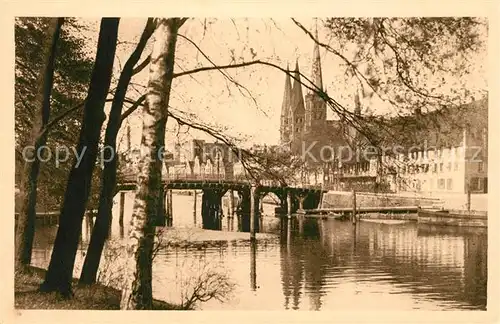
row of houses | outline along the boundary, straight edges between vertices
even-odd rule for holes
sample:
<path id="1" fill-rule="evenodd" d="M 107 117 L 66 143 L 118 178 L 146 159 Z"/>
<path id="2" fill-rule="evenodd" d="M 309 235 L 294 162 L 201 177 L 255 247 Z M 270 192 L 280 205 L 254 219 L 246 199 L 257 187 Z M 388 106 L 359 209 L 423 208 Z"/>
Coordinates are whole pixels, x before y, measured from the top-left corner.
<path id="1" fill-rule="evenodd" d="M 331 154 L 326 161 L 305 159 L 300 167 L 291 169 L 289 182 L 299 185 L 319 185 L 327 189 L 396 192 L 433 192 L 464 193 L 468 191 L 479 193 L 487 192 L 488 174 L 488 143 L 487 120 L 488 109 L 487 100 L 483 99 L 460 107 L 439 110 L 425 114 L 420 113 L 391 120 L 393 132 L 403 135 L 391 137 L 375 148 L 359 134 L 356 138 L 357 146 L 350 145 L 340 146 L 348 141 L 336 140 Z M 242 162 L 242 156 L 234 149 L 223 143 L 212 143 L 196 139 L 182 144 L 176 144 L 174 151 L 168 154 L 164 164 L 164 174 L 175 176 L 202 175 L 223 178 L 245 176 L 246 170 Z M 254 155 L 274 157 L 282 155 L 287 157 L 283 161 L 283 169 L 290 168 L 290 159 L 294 154 L 288 146 L 279 145 L 275 146 L 255 146 L 246 151 L 247 156 Z M 350 156 L 337 152 L 348 147 Z"/>
<path id="2" fill-rule="evenodd" d="M 300 179 L 308 184 L 321 184 L 329 188 L 339 190 L 351 190 L 401 192 L 435 192 L 464 193 L 469 190 L 476 193 L 486 193 L 488 186 L 488 161 L 487 100 L 482 100 L 460 107 L 445 111 L 406 117 L 404 118 L 417 120 L 418 124 L 408 123 L 401 127 L 400 138 L 394 137 L 375 148 L 362 138 L 358 138 L 358 147 L 352 149 L 350 158 L 341 154 L 325 163 L 309 163 Z M 438 126 L 431 126 L 430 120 Z"/>

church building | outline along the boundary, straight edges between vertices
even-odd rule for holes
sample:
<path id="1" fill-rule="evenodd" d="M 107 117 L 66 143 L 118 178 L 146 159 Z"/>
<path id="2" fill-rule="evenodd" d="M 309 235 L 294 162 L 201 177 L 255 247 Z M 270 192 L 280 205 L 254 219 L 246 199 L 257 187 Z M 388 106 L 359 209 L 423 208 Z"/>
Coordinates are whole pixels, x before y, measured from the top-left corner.
<path id="1" fill-rule="evenodd" d="M 390 147 L 403 146 L 409 150 L 390 156 L 374 156 L 368 157 L 364 154 L 352 156 L 353 153 L 363 150 L 363 143 L 368 144 L 367 139 L 363 136 L 341 116 L 339 120 L 327 120 L 327 104 L 319 93 L 326 92 L 323 83 L 319 45 L 314 43 L 311 72 L 308 78 L 313 84 L 314 91 L 307 86 L 305 97 L 302 89 L 300 69 L 297 61 L 293 73 L 286 75 L 281 111 L 280 136 L 280 145 L 290 150 L 293 155 L 305 157 L 304 169 L 298 178 L 304 184 L 323 184 L 326 188 L 338 190 L 385 191 L 399 192 L 403 191 L 452 192 L 464 192 L 468 190 L 479 192 L 487 192 L 487 124 L 488 108 L 487 99 L 473 100 L 469 104 L 454 108 L 448 107 L 438 109 L 434 112 L 422 113 L 416 107 L 414 115 L 393 118 L 386 121 L 396 130 L 401 127 L 399 134 L 407 134 L 388 138 L 385 144 Z M 464 153 L 458 160 L 454 152 L 466 152 L 478 147 L 480 161 L 471 161 Z M 354 116 L 361 116 L 361 104 L 362 96 L 358 88 L 354 101 Z M 341 148 L 351 148 L 350 160 L 346 160 Z M 431 152 L 421 146 L 424 141 L 435 148 Z M 439 127 L 429 127 L 437 123 Z M 413 146 L 418 151 L 410 151 Z"/>

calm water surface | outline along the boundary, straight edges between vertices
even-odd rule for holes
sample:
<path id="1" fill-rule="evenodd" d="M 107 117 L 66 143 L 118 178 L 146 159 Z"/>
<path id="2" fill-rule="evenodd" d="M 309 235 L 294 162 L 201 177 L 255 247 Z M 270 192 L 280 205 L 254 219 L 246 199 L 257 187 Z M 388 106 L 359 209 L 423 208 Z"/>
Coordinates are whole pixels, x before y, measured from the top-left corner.
<path id="1" fill-rule="evenodd" d="M 485 231 L 460 228 L 425 226 L 414 223 L 386 224 L 362 221 L 355 227 L 348 222 L 329 220 L 281 220 L 272 216 L 263 216 L 263 231 L 274 235 L 253 245 L 248 241 L 227 242 L 223 241 L 197 245 L 189 248 L 172 248 L 159 254 L 155 259 L 153 273 L 154 279 L 153 286 L 155 298 L 179 303 L 183 292 L 196 275 L 202 271 L 203 266 L 215 267 L 227 273 L 236 284 L 235 291 L 230 300 L 223 303 L 215 300 L 200 305 L 200 309 L 215 310 L 233 309 L 244 310 L 280 310 L 287 309 L 310 310 L 435 310 L 486 309 L 487 261 L 487 236 Z M 174 228 L 200 227 L 201 221 L 199 206 L 196 221 L 193 216 L 193 196 L 174 195 Z M 40 266 L 48 265 L 57 227 L 37 227 L 33 258 L 33 264 Z M 118 203 L 113 211 L 112 237 L 117 240 L 127 231 L 128 220 L 131 215 L 133 196 L 130 192 L 125 203 L 125 228 L 121 230 L 117 222 Z M 84 226 L 81 244 L 81 250 L 78 254 L 75 275 L 79 272 L 90 230 Z M 232 225 L 224 218 L 224 230 L 237 230 L 236 219 Z M 270 215 L 274 206 L 265 205 L 265 213 Z"/>

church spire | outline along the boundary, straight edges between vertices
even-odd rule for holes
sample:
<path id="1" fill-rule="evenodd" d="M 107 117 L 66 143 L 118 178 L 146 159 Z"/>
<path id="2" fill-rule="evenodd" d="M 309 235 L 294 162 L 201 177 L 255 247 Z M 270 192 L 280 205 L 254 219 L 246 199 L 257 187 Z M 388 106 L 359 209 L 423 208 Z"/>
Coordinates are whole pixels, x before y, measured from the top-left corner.
<path id="1" fill-rule="evenodd" d="M 291 97 L 292 101 L 292 110 L 295 112 L 300 112 L 298 113 L 304 112 L 305 108 L 304 107 L 304 100 L 302 91 L 302 87 L 299 68 L 298 61 L 297 59 L 294 74 L 294 80 L 292 89 L 292 93 Z"/>
<path id="2" fill-rule="evenodd" d="M 287 71 L 285 79 L 285 84 L 283 97 L 281 113 L 281 116 L 286 116 L 288 115 L 288 111 L 290 107 L 291 100 L 290 99 L 292 89 L 290 76 L 289 73 L 289 66 L 287 63 L 287 67 L 286 71 Z"/>
<path id="3" fill-rule="evenodd" d="M 285 79 L 285 84 L 282 104 L 281 113 L 281 120 L 280 139 L 282 144 L 289 142 L 289 119 L 292 100 L 291 96 L 292 92 L 291 79 L 289 73 L 289 67 L 287 63 L 287 73 Z"/>
<path id="4" fill-rule="evenodd" d="M 316 20 L 315 35 L 315 39 L 313 53 L 313 57 L 311 75 L 311 79 L 314 85 L 318 88 L 322 90 L 323 90 L 321 62 L 318 42 L 319 42 L 317 25 L 317 21 Z"/>

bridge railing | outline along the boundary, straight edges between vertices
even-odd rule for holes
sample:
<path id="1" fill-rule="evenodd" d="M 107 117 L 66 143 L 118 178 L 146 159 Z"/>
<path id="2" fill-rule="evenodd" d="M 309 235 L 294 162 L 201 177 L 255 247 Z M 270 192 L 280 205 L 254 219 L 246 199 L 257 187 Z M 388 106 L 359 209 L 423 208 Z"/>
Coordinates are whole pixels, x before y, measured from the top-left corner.
<path id="1" fill-rule="evenodd" d="M 209 181 L 230 182 L 234 182 L 251 184 L 254 180 L 244 175 L 205 174 L 172 174 L 168 175 L 165 175 L 161 178 L 165 181 L 183 181 L 181 180 L 190 181 Z M 278 181 L 273 179 L 262 179 L 259 183 L 266 186 L 279 186 L 282 184 Z"/>
<path id="2" fill-rule="evenodd" d="M 250 184 L 255 181 L 247 176 L 243 174 L 232 175 L 218 174 L 179 174 L 162 174 L 162 181 L 198 181 L 223 182 L 234 182 Z M 297 188 L 316 189 L 321 189 L 321 185 L 305 184 L 298 182 L 291 182 L 286 184 L 288 186 Z M 261 179 L 259 182 L 260 185 L 271 187 L 280 187 L 284 184 L 277 180 L 273 179 Z M 136 174 L 127 174 L 123 176 L 124 180 L 128 182 L 134 182 L 136 179 Z"/>

